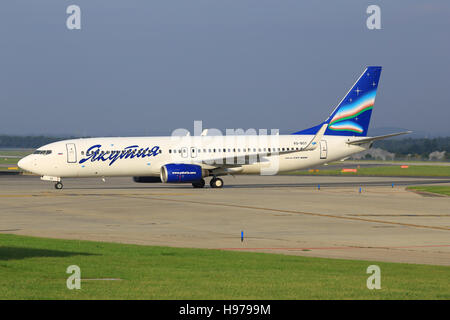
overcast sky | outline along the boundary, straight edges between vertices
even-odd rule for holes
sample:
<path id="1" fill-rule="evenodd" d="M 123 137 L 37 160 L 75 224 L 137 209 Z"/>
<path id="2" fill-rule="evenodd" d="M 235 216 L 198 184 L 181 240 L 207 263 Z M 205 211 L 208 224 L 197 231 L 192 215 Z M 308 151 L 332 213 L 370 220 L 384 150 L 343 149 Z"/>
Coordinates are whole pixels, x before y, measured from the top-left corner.
<path id="1" fill-rule="evenodd" d="M 286 133 L 310 127 L 324 120 L 348 90 L 367 65 L 382 65 L 383 69 L 370 128 L 404 128 L 431 135 L 450 135 L 450 0 L 409 1 L 226 0 L 2 0 L 0 4 L 0 134 L 103 135 L 151 135 L 170 134 L 175 127 L 193 130 L 193 120 L 203 120 L 203 126 L 217 128 L 277 128 Z M 66 26 L 66 8 L 73 3 L 81 7 L 81 30 L 68 30 Z M 381 30 L 368 30 L 366 26 L 366 9 L 372 3 L 381 7 Z"/>

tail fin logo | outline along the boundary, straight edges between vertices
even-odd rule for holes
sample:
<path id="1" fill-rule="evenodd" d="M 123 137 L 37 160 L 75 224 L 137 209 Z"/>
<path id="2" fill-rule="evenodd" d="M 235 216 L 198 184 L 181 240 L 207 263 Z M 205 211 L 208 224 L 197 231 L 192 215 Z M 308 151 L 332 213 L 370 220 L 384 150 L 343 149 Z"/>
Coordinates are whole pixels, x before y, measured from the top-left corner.
<path id="1" fill-rule="evenodd" d="M 364 130 L 361 126 L 354 122 L 350 121 L 343 121 L 329 126 L 329 129 L 337 131 L 349 131 L 358 133 L 362 133 L 365 131 Z"/>
<path id="2" fill-rule="evenodd" d="M 351 88 L 326 120 L 322 124 L 300 131 L 293 134 L 316 134 L 323 124 L 328 124 L 325 135 L 342 136 L 367 136 L 368 129 L 377 91 L 379 81 L 382 68 L 381 66 L 368 66 L 360 76 Z"/>
<path id="3" fill-rule="evenodd" d="M 336 114 L 335 114 L 330 122 L 329 129 L 336 131 L 350 131 L 358 133 L 363 133 L 364 129 L 357 123 L 358 119 L 358 116 L 367 111 L 372 110 L 375 100 L 376 90 L 372 90 L 372 91 L 361 97 L 355 101 L 351 102 L 347 105 L 341 107 Z M 358 93 L 362 90 L 357 89 Z"/>

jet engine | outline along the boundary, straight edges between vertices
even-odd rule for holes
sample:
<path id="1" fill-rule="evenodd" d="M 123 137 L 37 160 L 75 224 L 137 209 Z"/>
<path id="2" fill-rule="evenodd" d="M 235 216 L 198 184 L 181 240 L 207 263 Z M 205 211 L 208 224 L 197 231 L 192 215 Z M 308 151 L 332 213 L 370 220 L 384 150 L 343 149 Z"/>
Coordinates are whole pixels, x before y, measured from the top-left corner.
<path id="1" fill-rule="evenodd" d="M 202 169 L 202 167 L 198 165 L 186 164 L 167 164 L 162 166 L 160 176 L 161 181 L 165 183 L 189 183 L 199 181 L 204 177 L 209 175 L 207 170 Z"/>

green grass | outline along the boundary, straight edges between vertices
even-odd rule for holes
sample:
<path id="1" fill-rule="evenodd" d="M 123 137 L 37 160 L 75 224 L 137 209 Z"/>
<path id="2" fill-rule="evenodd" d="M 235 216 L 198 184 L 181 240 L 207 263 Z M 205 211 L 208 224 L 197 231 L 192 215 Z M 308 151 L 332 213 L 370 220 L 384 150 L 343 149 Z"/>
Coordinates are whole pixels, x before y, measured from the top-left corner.
<path id="1" fill-rule="evenodd" d="M 0 150 L 0 157 L 3 156 L 14 156 L 23 157 L 30 154 L 35 150 L 33 149 L 24 149 L 10 150 L 4 149 L 6 150 Z"/>
<path id="2" fill-rule="evenodd" d="M 18 161 L 22 158 L 32 153 L 34 151 L 31 149 L 21 149 L 17 150 L 0 150 L 0 165 L 4 165 L 17 166 Z M 4 156 L 11 156 L 20 157 L 18 158 L 9 158 Z M 2 169 L 0 166 L 0 170 L 5 170 L 7 169 Z"/>
<path id="3" fill-rule="evenodd" d="M 9 165 L 13 166 L 14 165 L 15 167 L 20 159 L 18 158 L 6 158 L 0 157 L 0 164 Z"/>
<path id="4" fill-rule="evenodd" d="M 8 170 L 7 166 L 13 167 L 17 167 L 17 164 L 20 159 L 30 154 L 35 150 L 31 149 L 20 149 L 18 150 L 0 150 L 0 171 L 21 171 L 20 169 L 16 170 Z M 20 158 L 9 158 L 4 156 L 15 156 Z"/>
<path id="5" fill-rule="evenodd" d="M 410 186 L 412 187 L 407 187 L 407 189 L 420 191 L 434 193 L 450 196 L 450 186 Z"/>
<path id="6" fill-rule="evenodd" d="M 422 165 L 420 164 L 427 165 L 439 165 L 443 163 L 447 163 L 449 162 L 444 160 L 440 161 L 420 160 L 406 160 L 402 159 L 404 160 L 345 160 L 345 163 L 360 164 L 371 164 L 390 163 L 402 165 Z M 329 165 L 333 164 L 335 165 L 342 164 L 342 161 L 336 161 L 334 162 L 330 162 Z"/>
<path id="7" fill-rule="evenodd" d="M 321 169 L 317 172 L 301 171 L 296 171 L 288 174 L 305 175 L 325 175 L 348 176 L 411 176 L 442 177 L 450 177 L 450 166 L 427 166 L 411 165 L 407 168 L 401 168 L 399 164 L 399 166 L 387 166 L 359 168 L 357 173 L 348 172 L 342 173 L 341 169 L 329 170 L 325 169 Z M 357 169 L 357 166 L 353 165 L 349 165 L 347 168 Z"/>
<path id="8" fill-rule="evenodd" d="M 316 258 L 270 254 L 198 249 L 171 248 L 66 240 L 47 239 L 0 234 L 0 299 L 450 299 L 450 267 Z M 79 265 L 82 279 L 99 278 L 121 278 L 121 281 L 81 281 L 81 290 L 67 290 L 65 269 L 70 265 Z M 366 286 L 366 269 L 371 263 L 381 267 L 381 290 L 369 290 Z"/>

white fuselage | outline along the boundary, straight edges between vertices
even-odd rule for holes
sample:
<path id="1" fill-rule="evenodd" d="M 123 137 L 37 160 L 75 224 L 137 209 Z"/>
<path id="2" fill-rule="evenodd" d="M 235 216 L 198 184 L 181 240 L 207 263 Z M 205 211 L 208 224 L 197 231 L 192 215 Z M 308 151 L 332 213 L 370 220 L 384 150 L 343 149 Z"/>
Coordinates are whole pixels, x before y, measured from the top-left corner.
<path id="1" fill-rule="evenodd" d="M 352 137 L 334 136 L 323 136 L 317 148 L 311 151 L 299 151 L 309 143 L 314 136 L 308 135 L 245 136 L 197 136 L 175 137 L 133 137 L 89 138 L 66 140 L 53 143 L 41 147 L 33 154 L 26 157 L 19 162 L 19 166 L 25 170 L 42 176 L 55 178 L 76 177 L 141 176 L 159 176 L 163 165 L 174 163 L 198 164 L 209 170 L 216 170 L 217 175 L 232 174 L 270 174 L 314 167 L 332 161 L 338 160 L 367 149 L 369 145 L 352 145 L 345 143 Z M 257 154 L 262 160 L 239 165 L 220 165 L 221 159 L 240 158 Z M 292 152 L 283 154 L 284 150 Z M 261 156 L 264 152 L 268 155 Z M 223 163 L 228 164 L 224 159 Z"/>

